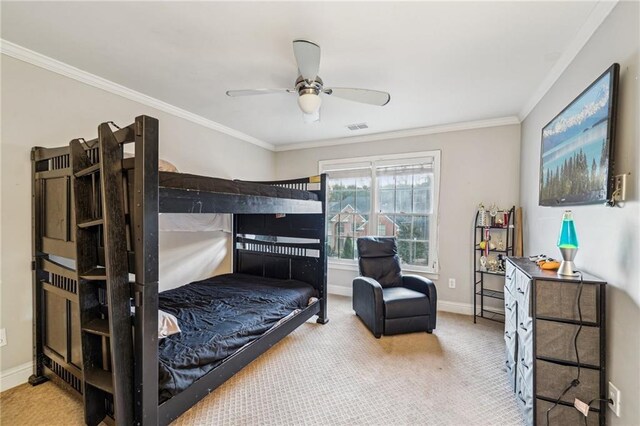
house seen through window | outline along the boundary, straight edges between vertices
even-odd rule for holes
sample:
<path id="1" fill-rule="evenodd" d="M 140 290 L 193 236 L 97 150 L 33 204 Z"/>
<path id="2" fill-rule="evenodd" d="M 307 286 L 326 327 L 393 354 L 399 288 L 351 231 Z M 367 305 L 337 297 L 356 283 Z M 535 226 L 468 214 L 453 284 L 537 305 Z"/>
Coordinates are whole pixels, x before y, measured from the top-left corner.
<path id="1" fill-rule="evenodd" d="M 439 176 L 439 151 L 426 153 L 320 162 L 320 171 L 328 175 L 328 247 L 329 260 L 335 263 L 353 263 L 357 257 L 356 239 L 363 236 L 393 236 L 397 238 L 399 255 L 403 263 L 428 272 L 437 272 L 436 244 L 437 228 L 437 192 Z"/>

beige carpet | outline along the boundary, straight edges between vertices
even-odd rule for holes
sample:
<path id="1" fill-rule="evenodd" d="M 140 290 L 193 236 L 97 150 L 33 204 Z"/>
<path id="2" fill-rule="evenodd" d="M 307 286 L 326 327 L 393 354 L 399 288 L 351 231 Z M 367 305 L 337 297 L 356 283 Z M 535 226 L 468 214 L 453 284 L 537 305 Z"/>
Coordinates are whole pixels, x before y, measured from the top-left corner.
<path id="1" fill-rule="evenodd" d="M 349 297 L 330 296 L 330 321 L 327 325 L 305 324 L 180 417 L 174 424 L 181 425 L 463 425 L 522 425 L 523 421 L 508 383 L 507 375 L 503 368 L 504 343 L 500 324 L 487 321 L 474 325 L 470 317 L 440 312 L 435 334 L 417 333 L 375 339 L 352 312 Z M 25 384 L 0 395 L 0 425 L 82 424 L 82 409 L 80 402 L 50 383 L 33 388 Z"/>

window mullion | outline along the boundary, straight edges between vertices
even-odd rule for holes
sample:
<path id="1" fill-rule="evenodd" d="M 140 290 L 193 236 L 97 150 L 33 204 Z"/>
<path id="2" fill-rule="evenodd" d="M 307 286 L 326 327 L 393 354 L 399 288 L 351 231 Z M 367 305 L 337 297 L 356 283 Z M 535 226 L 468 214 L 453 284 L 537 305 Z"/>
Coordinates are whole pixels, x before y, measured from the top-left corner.
<path id="1" fill-rule="evenodd" d="M 378 187 L 376 169 L 376 163 L 371 161 L 371 204 L 370 221 L 375 227 L 375 234 L 370 226 L 369 229 L 369 235 L 376 235 L 378 227 L 378 210 L 379 212 Z"/>

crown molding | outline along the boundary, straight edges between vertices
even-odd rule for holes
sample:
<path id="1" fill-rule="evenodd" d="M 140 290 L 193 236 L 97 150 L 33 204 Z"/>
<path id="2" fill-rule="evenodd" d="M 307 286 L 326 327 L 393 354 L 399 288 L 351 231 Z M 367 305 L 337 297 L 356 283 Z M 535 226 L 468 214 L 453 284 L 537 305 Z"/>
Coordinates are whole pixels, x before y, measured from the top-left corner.
<path id="1" fill-rule="evenodd" d="M 519 114 L 520 122 L 524 120 L 542 99 L 573 61 L 591 37 L 615 7 L 619 0 L 601 0 L 593 8 L 587 19 L 549 73 L 526 103 Z"/>
<path id="2" fill-rule="evenodd" d="M 313 141 L 281 145 L 275 145 L 275 152 L 332 146 L 386 140 L 427 135 L 492 127 L 520 124 L 520 120 L 515 116 L 508 116 L 499 118 L 446 124 L 427 127 L 371 134 L 342 138 Z"/>
<path id="3" fill-rule="evenodd" d="M 206 118 L 134 90 L 67 64 L 3 39 L 0 39 L 0 53 L 50 71 L 125 98 L 159 110 L 202 126 L 228 135 L 271 151 L 275 150 L 274 145 L 243 133 Z"/>

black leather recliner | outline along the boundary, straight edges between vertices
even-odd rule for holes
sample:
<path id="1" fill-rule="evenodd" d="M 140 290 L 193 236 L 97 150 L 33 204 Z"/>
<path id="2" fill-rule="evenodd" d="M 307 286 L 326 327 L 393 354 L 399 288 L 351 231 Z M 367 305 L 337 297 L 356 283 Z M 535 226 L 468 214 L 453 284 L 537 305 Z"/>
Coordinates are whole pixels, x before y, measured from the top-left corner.
<path id="1" fill-rule="evenodd" d="M 434 284 L 431 280 L 417 275 L 402 275 L 396 241 L 394 237 L 364 237 L 357 240 L 360 276 L 353 280 L 353 309 L 377 339 L 383 334 L 388 335 L 421 331 L 432 332 L 436 327 L 437 292 Z"/>

